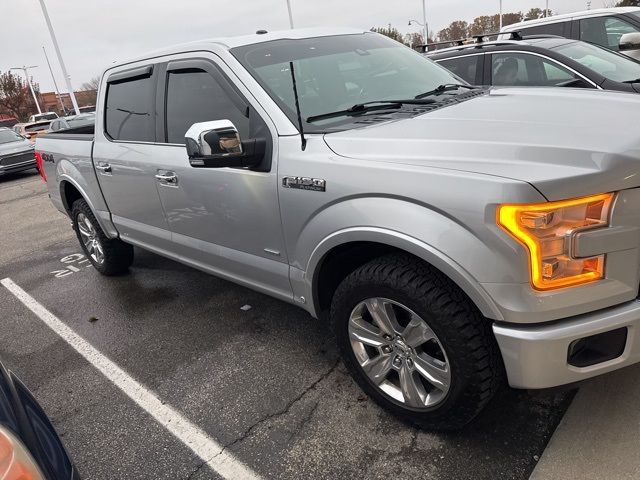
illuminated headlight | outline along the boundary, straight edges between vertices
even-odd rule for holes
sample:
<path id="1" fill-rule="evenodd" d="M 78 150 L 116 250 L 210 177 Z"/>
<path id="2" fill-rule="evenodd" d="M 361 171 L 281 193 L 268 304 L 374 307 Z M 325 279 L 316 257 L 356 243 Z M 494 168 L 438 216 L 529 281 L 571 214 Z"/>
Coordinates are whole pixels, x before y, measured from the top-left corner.
<path id="1" fill-rule="evenodd" d="M 584 230 L 608 226 L 610 208 L 615 195 L 608 193 L 578 199 L 538 204 L 499 205 L 497 213 L 497 223 L 527 248 L 530 256 L 530 276 L 533 287 L 540 290 L 546 290 L 580 284 L 600 279 L 604 276 L 605 254 L 588 258 L 572 258 L 572 235 Z"/>

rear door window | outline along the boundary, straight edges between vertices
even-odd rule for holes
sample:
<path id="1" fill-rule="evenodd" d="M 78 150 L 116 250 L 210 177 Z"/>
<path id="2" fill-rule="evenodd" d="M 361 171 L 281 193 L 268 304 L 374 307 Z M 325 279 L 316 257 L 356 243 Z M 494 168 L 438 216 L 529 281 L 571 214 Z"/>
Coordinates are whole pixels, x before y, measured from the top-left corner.
<path id="1" fill-rule="evenodd" d="M 520 31 L 523 36 L 542 35 L 568 36 L 569 22 L 557 22 L 529 27 L 523 27 Z"/>
<path id="2" fill-rule="evenodd" d="M 510 53 L 500 53 L 492 55 L 492 85 L 499 86 L 557 86 L 566 82 L 579 79 L 579 76 L 557 62 L 535 55 L 524 53 L 508 52 Z"/>
<path id="3" fill-rule="evenodd" d="M 123 141 L 155 142 L 155 124 L 154 113 L 155 91 L 155 77 L 151 75 L 146 75 L 112 82 L 108 84 L 105 113 L 105 131 L 111 139 Z"/>
<path id="4" fill-rule="evenodd" d="M 580 39 L 587 42 L 607 47 L 618 52 L 621 37 L 627 33 L 636 33 L 640 30 L 626 21 L 616 17 L 603 16 L 599 17 L 589 18 L 580 20 Z"/>
<path id="5" fill-rule="evenodd" d="M 448 59 L 438 60 L 437 62 L 467 82 L 472 85 L 477 83 L 478 62 L 483 58 L 483 55 L 470 55 L 461 57 Z"/>

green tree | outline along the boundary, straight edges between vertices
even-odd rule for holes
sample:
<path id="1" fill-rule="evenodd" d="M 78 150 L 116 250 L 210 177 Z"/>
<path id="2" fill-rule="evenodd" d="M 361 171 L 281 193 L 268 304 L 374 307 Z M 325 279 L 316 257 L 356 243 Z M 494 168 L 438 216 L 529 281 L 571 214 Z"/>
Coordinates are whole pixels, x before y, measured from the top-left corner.
<path id="1" fill-rule="evenodd" d="M 404 44 L 405 40 L 404 35 L 400 33 L 398 29 L 389 25 L 389 27 L 375 27 L 371 28 L 371 31 L 384 35 L 392 39 Z"/>
<path id="2" fill-rule="evenodd" d="M 618 7 L 635 7 L 640 6 L 640 0 L 622 0 L 615 5 Z"/>
<path id="3" fill-rule="evenodd" d="M 525 21 L 538 19 L 547 16 L 552 16 L 553 14 L 551 10 L 548 10 L 546 15 L 545 16 L 545 11 L 544 9 L 536 8 L 531 8 L 528 13 L 524 15 L 524 19 Z"/>
<path id="4" fill-rule="evenodd" d="M 20 120 L 25 121 L 32 114 L 37 111 L 36 106 L 27 83 L 21 76 L 10 72 L 0 73 L 0 109 L 8 112 Z M 37 83 L 32 85 L 38 97 L 39 95 L 39 87 Z"/>

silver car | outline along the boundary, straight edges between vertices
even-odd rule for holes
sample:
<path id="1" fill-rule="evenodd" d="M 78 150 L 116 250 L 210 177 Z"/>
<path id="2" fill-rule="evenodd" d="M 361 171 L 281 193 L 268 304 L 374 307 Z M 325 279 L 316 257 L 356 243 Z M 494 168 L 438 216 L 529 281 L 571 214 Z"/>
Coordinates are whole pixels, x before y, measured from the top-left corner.
<path id="1" fill-rule="evenodd" d="M 71 217 L 80 245 L 97 270 L 106 275 L 124 274 L 132 263 L 135 245 L 291 303 L 332 324 L 345 365 L 368 395 L 398 417 L 429 428 L 456 428 L 466 424 L 482 410 L 505 378 L 513 388 L 545 388 L 581 380 L 640 361 L 640 304 L 636 300 L 640 278 L 640 135 L 636 127 L 640 95 L 567 89 L 471 88 L 440 66 L 388 38 L 368 31 L 323 29 L 267 33 L 181 45 L 108 67 L 101 79 L 94 134 L 79 135 L 49 134 L 37 139 L 37 151 L 43 158 L 52 203 Z"/>
<path id="2" fill-rule="evenodd" d="M 10 172 L 17 172 L 37 168 L 36 160 L 34 154 L 34 144 L 19 134 L 8 128 L 0 128 L 0 175 Z"/>

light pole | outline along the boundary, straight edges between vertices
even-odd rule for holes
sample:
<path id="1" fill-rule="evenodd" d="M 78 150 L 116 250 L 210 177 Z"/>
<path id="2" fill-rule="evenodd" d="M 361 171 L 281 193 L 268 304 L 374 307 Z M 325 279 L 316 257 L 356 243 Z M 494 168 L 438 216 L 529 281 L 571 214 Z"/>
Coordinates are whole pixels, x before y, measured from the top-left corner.
<path id="1" fill-rule="evenodd" d="M 425 46 L 428 42 L 428 27 L 426 13 L 426 0 L 422 0 L 423 14 L 423 22 L 424 34 L 424 38 Z"/>
<path id="2" fill-rule="evenodd" d="M 287 0 L 287 5 L 289 18 L 290 28 L 293 29 L 294 29 L 294 25 L 292 11 L 291 4 L 291 0 Z"/>
<path id="3" fill-rule="evenodd" d="M 44 0 L 39 0 L 47 26 L 49 30 L 51 37 L 61 68 L 70 96 L 74 109 L 76 115 L 80 114 L 79 108 L 76 100 L 72 85 L 63 60 L 58 44 L 46 7 Z"/>
<path id="4" fill-rule="evenodd" d="M 504 1 L 500 0 L 500 16 L 499 14 L 500 31 L 501 31 L 503 27 L 503 2 Z"/>
<path id="5" fill-rule="evenodd" d="M 62 100 L 56 80 L 51 67 L 45 47 L 43 46 L 43 50 L 47 64 L 51 74 L 55 89 L 55 92 L 57 96 L 61 106 L 63 114 L 67 112 L 66 111 L 63 100 Z"/>
<path id="6" fill-rule="evenodd" d="M 549 9 L 549 0 L 546 0 L 546 6 L 545 13 L 544 17 L 548 17 Z"/>
<path id="7" fill-rule="evenodd" d="M 28 72 L 29 69 L 35 68 L 38 66 L 25 66 L 21 67 L 13 67 L 9 69 L 12 70 L 22 70 L 24 73 L 29 87 L 35 103 L 39 114 L 42 113 L 41 109 L 34 91 Z"/>

